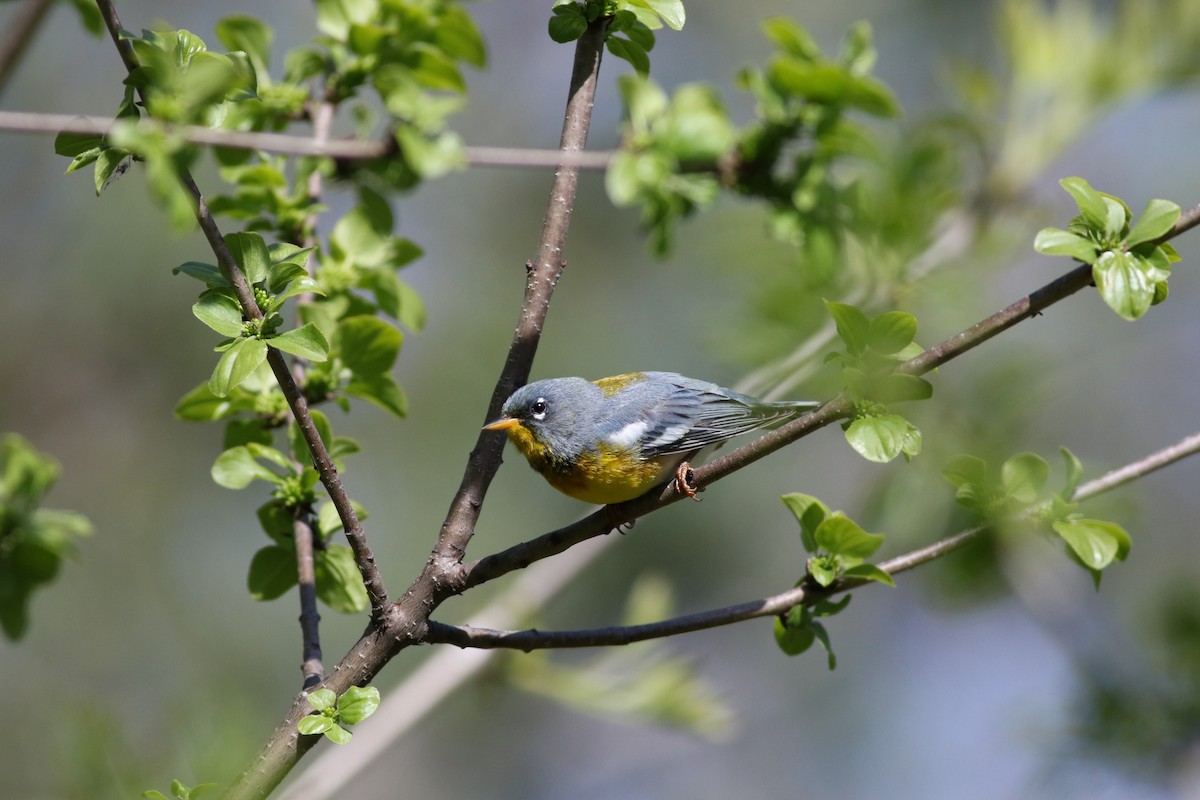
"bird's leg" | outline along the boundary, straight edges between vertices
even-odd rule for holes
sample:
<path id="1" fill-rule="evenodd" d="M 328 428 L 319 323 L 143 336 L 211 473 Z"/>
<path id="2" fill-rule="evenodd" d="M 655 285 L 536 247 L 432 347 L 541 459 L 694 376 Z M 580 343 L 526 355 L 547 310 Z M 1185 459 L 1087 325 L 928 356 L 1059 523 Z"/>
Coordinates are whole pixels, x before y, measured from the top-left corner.
<path id="1" fill-rule="evenodd" d="M 685 460 L 678 465 L 675 474 L 675 481 L 679 491 L 699 503 L 702 499 L 697 496 L 697 491 L 699 488 L 694 481 L 694 473 L 689 463 Z"/>

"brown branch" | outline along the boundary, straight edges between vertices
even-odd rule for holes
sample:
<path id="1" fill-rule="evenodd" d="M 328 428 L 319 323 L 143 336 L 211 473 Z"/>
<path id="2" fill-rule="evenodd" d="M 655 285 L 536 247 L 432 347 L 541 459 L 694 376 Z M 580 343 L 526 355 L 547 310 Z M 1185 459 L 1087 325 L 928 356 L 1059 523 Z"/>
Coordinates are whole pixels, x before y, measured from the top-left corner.
<path id="1" fill-rule="evenodd" d="M 484 421 L 496 418 L 504 400 L 518 387 L 527 382 L 553 292 L 565 265 L 563 256 L 579 179 L 579 167 L 563 165 L 558 168 L 552 186 L 535 258 L 526 264 L 526 286 L 524 299 L 505 363 L 492 394 Z M 463 479 L 442 527 L 434 554 L 448 573 L 459 568 L 474 530 L 487 488 L 499 467 L 506 438 L 502 433 L 481 431 L 470 455 Z M 584 151 L 594 103 L 607 21 L 590 26 L 577 45 L 559 149 L 566 155 Z"/>
<path id="2" fill-rule="evenodd" d="M 314 555 L 314 534 L 310 510 L 298 511 L 293 523 L 293 532 L 297 561 L 297 569 L 300 610 L 299 620 L 302 634 L 302 658 L 301 669 L 304 689 L 310 689 L 319 684 L 324 677 L 319 628 L 320 616 L 317 604 Z"/>
<path id="3" fill-rule="evenodd" d="M 268 348 L 267 360 L 313 456 L 314 465 L 339 515 L 371 602 L 373 618 L 381 618 L 386 610 L 387 594 L 361 524 L 309 413 L 306 399 L 295 382 L 282 353 L 274 348 Z M 217 260 L 220 271 L 231 283 L 246 319 L 258 320 L 263 317 L 249 285 L 231 253 L 195 182 L 186 170 L 181 170 L 178 178 L 193 198 L 197 221 Z M 130 43 L 120 37 L 121 24 L 111 0 L 96 0 L 98 7 L 127 70 L 137 69 L 138 64 Z"/>
<path id="4" fill-rule="evenodd" d="M 460 590 L 481 584 L 560 552 L 586 539 L 609 533 L 616 528 L 684 497 L 672 484 L 622 504 L 606 506 L 577 522 L 464 565 L 457 579 Z M 899 367 L 898 371 L 914 374 L 926 373 L 952 360 L 1024 320 L 1037 315 L 1050 306 L 1091 283 L 1091 266 L 1081 265 L 1000 311 L 922 353 Z M 844 417 L 851 409 L 851 402 L 843 395 L 839 395 L 824 405 L 694 470 L 695 482 L 706 486 Z M 1183 213 L 1172 229 L 1158 241 L 1168 241 L 1200 224 L 1200 204 Z"/>
<path id="5" fill-rule="evenodd" d="M 700 630 L 724 626 L 750 619 L 781 614 L 800 604 L 806 604 L 859 587 L 869 582 L 864 579 L 842 579 L 826 589 L 815 590 L 806 584 L 769 597 L 641 625 L 609 627 L 583 630 L 545 631 L 534 629 L 504 631 L 468 626 L 454 626 L 430 620 L 427 641 L 476 648 L 510 648 L 523 650 L 623 645 Z M 1200 432 L 1078 487 L 1072 495 L 1072 502 L 1081 502 L 1117 488 L 1200 451 Z M 882 562 L 878 566 L 891 575 L 902 573 L 958 550 L 990 530 L 988 526 L 977 526 L 942 539 L 932 544 Z"/>
<path id="6" fill-rule="evenodd" d="M 25 0 L 8 24 L 0 41 L 0 92 L 2 92 L 41 25 L 55 0 Z"/>
<path id="7" fill-rule="evenodd" d="M 473 532 L 483 495 L 500 462 L 502 436 L 481 436 L 470 457 L 461 487 L 453 502 L 434 549 L 420 575 L 383 618 L 376 621 L 320 684 L 340 695 L 351 686 L 367 684 L 399 651 L 424 639 L 429 616 L 456 588 L 453 578 L 461 568 L 462 553 Z M 514 385 L 527 378 L 549 300 L 562 266 L 561 258 L 578 176 L 576 167 L 563 167 L 557 173 L 536 260 L 529 265 L 526 297 L 511 348 L 491 403 L 494 412 Z M 302 693 L 247 769 L 226 792 L 226 800 L 266 797 L 320 737 L 297 735 L 296 724 L 312 710 Z M 571 151 L 583 148 L 591 112 L 607 21 L 594 22 L 578 41 L 563 135 L 563 147 Z"/>
<path id="8" fill-rule="evenodd" d="M 194 125 L 172 125 L 149 119 L 135 121 L 96 116 L 10 111 L 0 111 L 0 130 L 18 133 L 77 133 L 109 136 L 115 126 L 131 126 L 136 130 L 160 130 L 193 144 L 252 150 L 296 156 L 325 156 L 340 162 L 349 162 L 385 158 L 398 152 L 394 141 L 343 139 L 331 140 L 314 134 L 312 138 L 269 132 L 234 131 Z M 565 166 L 594 170 L 606 169 L 613 151 L 565 151 L 561 150 L 468 145 L 464 149 L 466 161 L 473 166 L 550 168 Z"/>

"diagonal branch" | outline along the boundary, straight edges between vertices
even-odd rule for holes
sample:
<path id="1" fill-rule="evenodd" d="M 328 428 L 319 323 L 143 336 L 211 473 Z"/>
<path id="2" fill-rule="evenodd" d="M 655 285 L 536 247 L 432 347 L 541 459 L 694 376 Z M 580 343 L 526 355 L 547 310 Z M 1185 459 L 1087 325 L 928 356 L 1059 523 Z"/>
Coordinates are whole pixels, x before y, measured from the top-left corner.
<path id="1" fill-rule="evenodd" d="M 603 507 L 577 522 L 464 565 L 457 576 L 459 590 L 478 585 L 558 553 L 584 540 L 611 532 L 620 526 L 685 497 L 670 483 L 662 489 L 621 504 Z M 897 371 L 913 374 L 924 374 L 948 362 L 1087 286 L 1091 283 L 1091 266 L 1081 265 L 998 312 L 953 336 L 900 366 Z M 850 400 L 842 393 L 820 407 L 694 470 L 694 480 L 701 485 L 710 484 L 844 417 L 852 408 Z M 1183 213 L 1171 230 L 1157 241 L 1168 241 L 1200 224 L 1200 204 Z"/>
<path id="2" fill-rule="evenodd" d="M 454 626 L 430 620 L 427 641 L 476 648 L 510 648 L 524 650 L 622 645 L 723 626 L 750 619 L 781 614 L 800 604 L 807 604 L 867 584 L 866 579 L 842 579 L 826 589 L 816 591 L 806 584 L 765 598 L 646 624 L 566 631 L 516 630 L 495 630 L 471 626 Z M 1200 451 L 1200 432 L 1078 487 L 1072 496 L 1072 502 L 1082 502 L 1138 479 Z M 947 537 L 927 546 L 882 562 L 878 566 L 892 575 L 910 570 L 955 551 L 985 534 L 991 528 L 979 525 Z"/>
<path id="3" fill-rule="evenodd" d="M 340 478 L 309 413 L 307 401 L 291 375 L 284 355 L 274 348 L 268 348 L 267 360 L 313 456 L 314 465 L 339 515 L 371 602 L 373 617 L 379 619 L 385 612 L 387 594 L 360 522 L 341 483 Z M 256 302 L 252 290 L 230 251 L 194 180 L 186 170 L 181 170 L 178 178 L 193 198 L 197 221 L 217 260 L 220 271 L 232 285 L 244 315 L 249 319 L 261 319 L 263 315 Z M 130 42 L 120 37 L 121 24 L 111 0 L 96 0 L 98 8 L 128 71 L 139 67 Z"/>
<path id="4" fill-rule="evenodd" d="M 53 0 L 25 0 L 20 9 L 16 12 L 0 38 L 0 92 L 2 92 L 53 4 Z"/>

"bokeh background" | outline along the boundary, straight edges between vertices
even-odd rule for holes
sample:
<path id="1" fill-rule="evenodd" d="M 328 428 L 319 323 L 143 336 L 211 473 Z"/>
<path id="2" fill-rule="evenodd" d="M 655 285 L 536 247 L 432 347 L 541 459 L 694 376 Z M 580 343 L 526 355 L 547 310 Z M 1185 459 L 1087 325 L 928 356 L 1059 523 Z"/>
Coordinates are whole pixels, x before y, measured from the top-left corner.
<path id="1" fill-rule="evenodd" d="M 513 685 L 536 656 L 501 656 L 386 749 L 345 791 L 350 797 L 643 798 L 701 797 L 1200 798 L 1196 680 L 1179 648 L 1194 655 L 1200 563 L 1200 464 L 1183 462 L 1087 509 L 1118 520 L 1135 536 L 1131 560 L 1106 572 L 1101 590 L 1044 542 L 1017 549 L 997 568 L 974 570 L 979 553 L 857 592 L 849 610 L 829 623 L 839 668 L 829 672 L 822 652 L 783 657 L 763 620 L 677 638 L 652 655 L 686 660 L 722 725 L 710 737 L 662 724 L 591 714 Z M 208 259 L 200 236 L 172 234 L 135 168 L 96 199 L 88 171 L 66 177 L 50 137 L 0 133 L 0 431 L 17 431 L 62 462 L 63 475 L 48 505 L 84 512 L 97 528 L 53 586 L 34 596 L 31 630 L 21 642 L 0 641 L 5 704 L 0 734 L 0 796 L 18 798 L 136 797 L 145 789 L 228 778 L 271 730 L 300 684 L 295 598 L 256 604 L 244 590 L 247 560 L 264 542 L 252 515 L 262 496 L 216 488 L 207 473 L 221 446 L 218 428 L 175 421 L 173 404 L 212 370 L 214 336 L 188 313 L 198 287 L 169 270 L 182 261 Z M 618 620 L 632 585 L 648 574 L 667 581 L 682 612 L 773 594 L 790 586 L 803 567 L 796 526 L 776 498 L 789 490 L 814 494 L 888 536 L 887 556 L 957 530 L 949 493 L 935 475 L 964 432 L 1001 445 L 1000 454 L 1071 447 L 1095 476 L 1196 431 L 1198 415 L 1195 233 L 1184 238 L 1169 301 L 1132 326 L 1086 291 L 941 370 L 934 399 L 911 413 L 926 434 L 927 466 L 867 465 L 830 429 L 711 488 L 702 505 L 681 503 L 612 538 L 536 619 L 541 627 L 593 627 Z M 426 330 L 408 337 L 396 373 L 411 399 L 408 421 L 362 406 L 334 425 L 368 445 L 344 475 L 352 494 L 371 511 L 367 532 L 392 592 L 400 591 L 424 561 L 473 443 L 513 328 L 551 177 L 543 171 L 476 167 L 394 200 L 398 231 L 425 247 L 425 257 L 404 272 L 428 305 Z M 743 359 L 768 267 L 795 268 L 795 255 L 767 237 L 758 209 L 731 201 L 683 228 L 669 260 L 652 259 L 633 212 L 611 207 L 598 172 L 584 175 L 562 278 L 534 370 L 535 377 L 668 369 L 734 386 L 756 365 Z M 916 285 L 904 306 L 920 314 L 922 343 L 939 341 L 1062 273 L 1066 262 L 1032 254 L 1033 233 L 1074 213 L 1056 179 L 1078 173 L 1139 209 L 1152 196 L 1196 204 L 1200 93 L 1183 79 L 1131 94 L 1102 110 L 1021 190 L 1020 208 L 974 249 Z M 760 21 L 771 13 L 794 16 L 830 51 L 855 19 L 871 20 L 880 54 L 876 74 L 893 88 L 911 120 L 946 109 L 965 64 L 1003 72 L 996 3 L 923 0 L 691 3 L 683 32 L 663 32 L 652 55 L 654 78 L 667 88 L 698 79 L 719 87 L 739 120 L 750 104 L 732 88 L 735 70 L 769 56 Z M 545 37 L 548 3 L 489 2 L 470 6 L 490 46 L 490 69 L 468 75 L 471 106 L 453 122 L 469 144 L 551 147 L 557 142 L 572 50 Z M 0 100 L 0 108 L 107 115 L 116 107 L 123 69 L 109 41 L 86 35 L 71 7 L 55 8 Z M 490 494 L 471 554 L 482 555 L 573 520 L 584 507 L 549 490 L 511 451 Z M 237 10 L 260 15 L 276 28 L 276 53 L 310 38 L 315 14 L 309 3 L 127 2 L 118 5 L 126 28 L 165 22 L 213 41 L 214 21 Z M 614 80 L 629 66 L 606 59 L 590 146 L 615 147 L 621 116 Z M 354 641 L 364 621 L 323 612 L 323 645 L 330 664 Z M 377 681 L 385 697 L 433 652 L 427 647 L 398 657 Z M 437 619 L 465 620 L 502 586 L 445 605 Z M 596 653 L 570 653 L 554 664 L 597 670 Z M 1172 14 L 1200 16 L 1200 2 L 1173 2 Z M 209 163 L 196 174 L 202 189 L 218 180 Z M 330 207 L 344 212 L 353 198 L 333 192 Z M 1168 24 L 1162 38 L 1191 34 Z M 819 396 L 820 380 L 796 391 Z"/>

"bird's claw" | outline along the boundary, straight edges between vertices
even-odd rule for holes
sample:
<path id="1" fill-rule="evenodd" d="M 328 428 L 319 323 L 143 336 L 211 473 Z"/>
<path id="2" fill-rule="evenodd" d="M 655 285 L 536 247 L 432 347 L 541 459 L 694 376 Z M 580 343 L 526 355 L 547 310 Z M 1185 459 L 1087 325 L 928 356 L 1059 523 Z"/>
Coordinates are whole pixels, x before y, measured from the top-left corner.
<path id="1" fill-rule="evenodd" d="M 677 468 L 675 474 L 675 480 L 678 490 L 692 499 L 699 502 L 703 499 L 696 495 L 699 488 L 695 482 L 694 477 L 694 472 L 687 461 L 683 461 Z"/>

